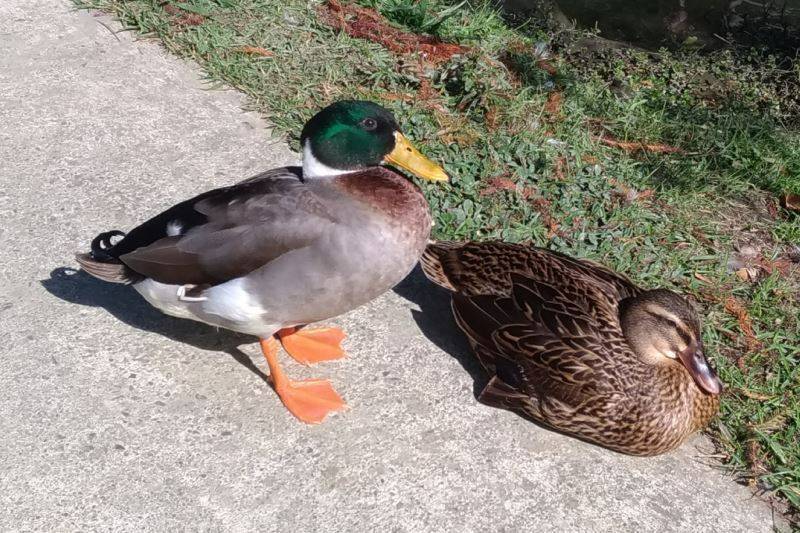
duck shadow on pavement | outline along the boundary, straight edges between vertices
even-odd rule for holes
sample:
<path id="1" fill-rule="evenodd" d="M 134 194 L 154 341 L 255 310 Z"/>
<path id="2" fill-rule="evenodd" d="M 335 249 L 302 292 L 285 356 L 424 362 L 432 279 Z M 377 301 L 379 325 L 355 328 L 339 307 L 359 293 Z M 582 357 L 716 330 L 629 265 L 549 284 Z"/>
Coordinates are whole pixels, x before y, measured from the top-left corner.
<path id="1" fill-rule="evenodd" d="M 418 264 L 412 272 L 399 284 L 393 289 L 398 295 L 419 306 L 420 311 L 412 310 L 412 316 L 422 333 L 439 348 L 458 361 L 473 380 L 473 395 L 477 400 L 490 378 L 473 354 L 465 336 L 458 327 L 452 313 L 450 292 L 434 284 L 427 279 Z M 511 410 L 513 414 L 543 429 L 566 435 L 567 434 L 546 425 L 522 412 Z"/>
<path id="2" fill-rule="evenodd" d="M 52 295 L 64 301 L 79 305 L 102 308 L 127 325 L 144 331 L 153 332 L 175 341 L 188 344 L 205 351 L 221 351 L 229 354 L 239 363 L 263 380 L 268 381 L 268 376 L 256 366 L 247 354 L 240 350 L 239 346 L 255 342 L 254 337 L 193 321 L 165 315 L 150 305 L 130 286 L 108 283 L 97 279 L 80 270 L 69 267 L 60 267 L 51 271 L 49 278 L 39 282 Z M 487 375 L 472 354 L 469 345 L 453 319 L 449 292 L 428 281 L 418 264 L 413 271 L 393 289 L 396 294 L 419 306 L 420 310 L 411 310 L 412 317 L 423 335 L 439 348 L 457 360 L 473 379 L 473 393 L 476 397 L 488 381 Z"/>
<path id="3" fill-rule="evenodd" d="M 404 280 L 394 287 L 393 291 L 405 299 L 419 306 L 420 310 L 411 310 L 412 317 L 423 335 L 439 348 L 455 359 L 473 379 L 473 393 L 476 399 L 487 383 L 489 378 L 475 357 L 465 337 L 455 322 L 451 308 L 451 297 L 449 291 L 435 285 L 426 278 L 418 263 L 414 269 Z"/>
<path id="4" fill-rule="evenodd" d="M 202 350 L 226 352 L 238 362 L 263 380 L 268 381 L 268 376 L 254 364 L 248 355 L 239 349 L 241 345 L 255 342 L 255 337 L 211 326 L 190 320 L 177 318 L 166 315 L 151 306 L 130 286 L 109 283 L 96 279 L 82 271 L 68 267 L 59 267 L 50 272 L 50 278 L 39 281 L 46 290 L 57 298 L 78 305 L 103 308 L 119 320 L 135 328 L 159 334 L 172 340 L 188 344 Z"/>

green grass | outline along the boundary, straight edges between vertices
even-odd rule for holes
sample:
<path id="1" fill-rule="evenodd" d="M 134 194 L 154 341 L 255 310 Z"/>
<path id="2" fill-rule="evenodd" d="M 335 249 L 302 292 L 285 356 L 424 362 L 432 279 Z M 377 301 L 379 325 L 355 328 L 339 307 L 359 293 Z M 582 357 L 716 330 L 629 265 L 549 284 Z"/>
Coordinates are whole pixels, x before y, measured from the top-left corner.
<path id="1" fill-rule="evenodd" d="M 194 0 L 170 3 L 153 0 L 75 0 L 79 6 L 111 12 L 132 28 L 161 39 L 169 50 L 197 61 L 213 81 L 233 86 L 249 95 L 251 106 L 269 118 L 295 145 L 302 123 L 322 106 L 347 96 L 378 101 L 394 111 L 406 133 L 424 152 L 441 161 L 455 178 L 451 187 L 424 186 L 436 218 L 436 237 L 523 240 L 604 262 L 648 286 L 669 286 L 695 297 L 704 310 L 708 352 L 728 386 L 718 424 L 711 428 L 729 465 L 758 488 L 783 497 L 800 509 L 800 299 L 798 271 L 772 274 L 756 283 L 741 280 L 725 268 L 736 244 L 752 244 L 768 260 L 779 258 L 800 241 L 799 217 L 775 208 L 777 196 L 789 190 L 800 194 L 800 106 L 794 97 L 800 88 L 800 66 L 757 50 L 715 53 L 618 51 L 580 52 L 571 46 L 584 36 L 576 32 L 548 33 L 546 24 L 512 28 L 488 3 L 457 4 L 439 0 L 363 0 L 405 30 L 431 32 L 443 40 L 460 43 L 470 50 L 434 65 L 412 54 L 399 57 L 374 43 L 336 32 L 317 19 L 319 3 L 296 0 Z M 664 143 L 681 148 L 682 153 L 627 153 L 599 142 L 599 134 L 621 141 Z M 737 297 L 748 313 L 759 346 L 748 348 L 739 322 L 723 307 L 726 298 Z M 558 71 L 554 77 L 537 64 L 550 45 L 557 51 L 549 61 Z M 243 53 L 241 46 L 259 46 L 273 53 L 267 57 Z M 547 112 L 556 92 L 562 96 L 556 113 Z M 203 18 L 183 25 L 188 12 Z"/>

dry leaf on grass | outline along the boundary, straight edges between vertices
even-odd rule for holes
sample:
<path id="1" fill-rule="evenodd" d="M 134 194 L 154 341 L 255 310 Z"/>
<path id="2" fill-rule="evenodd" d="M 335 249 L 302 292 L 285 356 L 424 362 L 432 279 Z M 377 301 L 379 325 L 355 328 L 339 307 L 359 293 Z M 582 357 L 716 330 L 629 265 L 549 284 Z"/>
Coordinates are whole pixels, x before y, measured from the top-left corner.
<path id="1" fill-rule="evenodd" d="M 530 199 L 530 202 L 534 209 L 539 212 L 543 223 L 548 228 L 547 238 L 550 239 L 557 235 L 561 235 L 559 228 L 558 223 L 551 213 L 552 209 L 551 202 L 541 197 Z"/>
<path id="2" fill-rule="evenodd" d="M 760 444 L 754 439 L 747 441 L 746 452 L 747 460 L 750 472 L 755 477 L 751 477 L 748 481 L 748 485 L 754 488 L 757 484 L 757 476 L 762 475 L 768 471 L 766 464 L 763 458 L 764 453 Z"/>
<path id="3" fill-rule="evenodd" d="M 538 67 L 546 72 L 551 76 L 555 76 L 557 73 L 557 69 L 551 63 L 544 59 L 539 59 L 536 63 Z"/>
<path id="4" fill-rule="evenodd" d="M 254 46 L 242 46 L 234 49 L 234 51 L 250 55 L 260 56 L 265 57 L 271 57 L 275 55 L 273 52 L 262 47 Z"/>
<path id="5" fill-rule="evenodd" d="M 479 194 L 482 196 L 489 196 L 497 193 L 503 191 L 518 192 L 523 198 L 527 200 L 535 194 L 535 189 L 531 187 L 524 187 L 518 188 L 517 183 L 511 179 L 512 173 L 505 173 L 487 180 L 487 185 L 480 190 Z"/>
<path id="6" fill-rule="evenodd" d="M 800 194 L 796 194 L 791 192 L 787 192 L 782 195 L 781 200 L 781 204 L 785 209 L 796 212 L 800 212 Z"/>
<path id="7" fill-rule="evenodd" d="M 751 320 L 747 311 L 743 304 L 737 299 L 731 296 L 726 299 L 724 304 L 725 310 L 736 318 L 740 329 L 744 335 L 748 350 L 753 351 L 759 349 L 761 345 L 756 337 L 753 329 Z"/>
<path id="8" fill-rule="evenodd" d="M 783 413 L 778 413 L 761 422 L 748 424 L 748 428 L 754 431 L 767 434 L 772 433 L 781 429 L 785 426 L 787 419 Z M 763 394 L 753 393 L 755 397 L 754 399 L 765 401 L 775 397 Z"/>
<path id="9" fill-rule="evenodd" d="M 700 281 L 707 284 L 713 284 L 712 280 L 706 276 L 702 274 L 695 272 L 694 277 Z"/>
<path id="10" fill-rule="evenodd" d="M 774 396 L 751 391 L 747 389 L 742 388 L 737 390 L 744 396 L 750 399 L 758 400 L 761 401 L 771 400 Z"/>
<path id="11" fill-rule="evenodd" d="M 549 93 L 544 108 L 545 115 L 551 120 L 558 120 L 561 116 L 561 108 L 563 99 L 563 95 L 562 91 L 554 91 Z"/>
<path id="12" fill-rule="evenodd" d="M 553 170 L 553 178 L 560 181 L 564 180 L 569 166 L 566 157 L 560 156 L 555 159 Z"/>
<path id="13" fill-rule="evenodd" d="M 740 280 L 748 282 L 757 282 L 763 277 L 771 275 L 776 272 L 783 276 L 789 275 L 793 267 L 793 262 L 791 256 L 787 254 L 783 257 L 779 257 L 776 259 L 769 259 L 764 256 L 764 252 L 760 249 L 750 245 L 739 246 L 737 251 L 730 254 L 727 265 L 728 271 L 734 273 Z"/>
<path id="14" fill-rule="evenodd" d="M 516 184 L 509 178 L 509 174 L 504 174 L 499 176 L 494 177 L 487 180 L 487 185 L 480 190 L 479 194 L 482 196 L 489 196 L 501 191 L 516 191 Z"/>
<path id="15" fill-rule="evenodd" d="M 759 265 L 768 275 L 777 272 L 784 276 L 788 275 L 793 263 L 790 258 L 779 258 L 775 260 L 771 260 L 763 257 L 758 258 Z"/>
<path id="16" fill-rule="evenodd" d="M 747 282 L 754 282 L 758 280 L 758 276 L 759 270 L 753 267 L 743 267 L 735 271 L 736 276 L 741 280 Z"/>
<path id="17" fill-rule="evenodd" d="M 614 193 L 619 197 L 627 204 L 631 204 L 635 202 L 644 200 L 653 197 L 655 193 L 652 189 L 646 189 L 639 191 L 611 177 L 609 181 L 615 188 Z"/>
<path id="18" fill-rule="evenodd" d="M 413 102 L 415 98 L 413 94 L 407 93 L 403 93 L 389 92 L 381 95 L 382 99 L 393 101 L 400 101 L 408 103 Z"/>

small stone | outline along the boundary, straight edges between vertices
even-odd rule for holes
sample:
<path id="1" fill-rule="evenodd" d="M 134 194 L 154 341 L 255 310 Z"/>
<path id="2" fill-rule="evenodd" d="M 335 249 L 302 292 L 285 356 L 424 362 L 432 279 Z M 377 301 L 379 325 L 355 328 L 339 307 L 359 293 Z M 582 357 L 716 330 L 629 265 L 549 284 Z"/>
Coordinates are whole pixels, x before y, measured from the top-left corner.
<path id="1" fill-rule="evenodd" d="M 751 267 L 743 267 L 735 271 L 736 276 L 743 281 L 750 282 L 754 282 L 758 280 L 759 272 L 757 268 Z"/>

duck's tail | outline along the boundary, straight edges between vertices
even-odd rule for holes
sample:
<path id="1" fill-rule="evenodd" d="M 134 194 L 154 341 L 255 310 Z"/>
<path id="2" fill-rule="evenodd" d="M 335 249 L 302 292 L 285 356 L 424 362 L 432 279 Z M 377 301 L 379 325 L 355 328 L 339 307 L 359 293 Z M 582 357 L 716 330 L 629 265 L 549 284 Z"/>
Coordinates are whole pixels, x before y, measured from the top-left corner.
<path id="1" fill-rule="evenodd" d="M 442 287 L 452 291 L 456 289 L 445 272 L 444 265 L 449 254 L 463 246 L 464 243 L 453 241 L 429 241 L 429 242 L 420 260 L 423 272 L 429 280 Z"/>
<path id="2" fill-rule="evenodd" d="M 119 260 L 114 253 L 114 245 L 111 240 L 115 237 L 124 237 L 125 233 L 117 230 L 113 230 L 100 234 L 92 240 L 90 253 L 76 253 L 75 257 L 82 269 L 94 277 L 108 282 L 130 284 L 142 280 L 140 276 Z"/>

